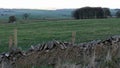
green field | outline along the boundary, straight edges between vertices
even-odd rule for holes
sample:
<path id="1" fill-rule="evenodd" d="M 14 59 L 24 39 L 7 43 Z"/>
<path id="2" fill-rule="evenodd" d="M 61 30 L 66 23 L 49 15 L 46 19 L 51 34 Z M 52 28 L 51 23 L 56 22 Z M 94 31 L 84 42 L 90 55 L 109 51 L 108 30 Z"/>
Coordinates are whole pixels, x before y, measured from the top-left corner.
<path id="1" fill-rule="evenodd" d="M 110 36 L 115 35 L 119 35 L 120 33 L 120 19 L 87 19 L 83 20 L 65 20 L 49 21 L 34 20 L 24 21 L 19 21 L 15 24 L 5 23 L 0 22 L 0 52 L 7 51 L 8 49 L 8 39 L 10 35 L 13 35 L 13 29 L 16 28 L 18 29 L 18 46 L 21 47 L 23 48 L 21 49 L 26 49 L 32 45 L 36 45 L 36 44 L 45 42 L 54 40 L 69 41 L 67 42 L 71 41 L 71 33 L 74 31 L 76 31 L 76 43 L 85 42 L 92 41 L 90 40 L 104 39 Z"/>

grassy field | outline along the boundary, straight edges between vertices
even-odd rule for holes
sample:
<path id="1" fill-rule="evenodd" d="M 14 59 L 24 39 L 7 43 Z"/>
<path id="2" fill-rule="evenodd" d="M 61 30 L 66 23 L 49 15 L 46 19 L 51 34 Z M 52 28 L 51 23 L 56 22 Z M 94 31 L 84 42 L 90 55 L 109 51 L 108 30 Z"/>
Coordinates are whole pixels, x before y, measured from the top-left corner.
<path id="1" fill-rule="evenodd" d="M 66 20 L 50 21 L 34 21 L 36 20 L 28 21 L 19 21 L 15 24 L 6 23 L 0 22 L 0 52 L 9 50 L 8 49 L 8 39 L 10 35 L 13 35 L 13 29 L 16 28 L 18 29 L 18 46 L 23 48 L 24 49 L 25 49 L 31 46 L 31 45 L 35 45 L 39 43 L 42 43 L 47 41 L 56 40 L 67 41 L 71 41 L 71 34 L 74 30 L 75 31 L 77 32 L 76 39 L 76 43 L 91 41 L 92 40 L 103 39 L 113 35 L 119 35 L 120 33 L 120 19 L 86 19 L 84 20 Z"/>

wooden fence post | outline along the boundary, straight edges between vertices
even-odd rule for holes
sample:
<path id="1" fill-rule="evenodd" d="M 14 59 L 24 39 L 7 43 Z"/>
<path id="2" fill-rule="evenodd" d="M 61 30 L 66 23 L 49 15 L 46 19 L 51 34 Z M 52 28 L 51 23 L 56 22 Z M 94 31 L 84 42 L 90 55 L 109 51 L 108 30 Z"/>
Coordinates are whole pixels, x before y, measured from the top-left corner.
<path id="1" fill-rule="evenodd" d="M 73 31 L 72 34 L 72 45 L 76 44 L 75 43 L 76 35 L 76 31 Z"/>
<path id="2" fill-rule="evenodd" d="M 9 49 L 10 51 L 13 45 L 13 36 L 10 36 L 9 39 L 8 43 L 9 45 Z"/>
<path id="3" fill-rule="evenodd" d="M 17 41 L 17 28 L 15 28 L 14 31 L 14 47 L 17 47 L 18 42 Z"/>

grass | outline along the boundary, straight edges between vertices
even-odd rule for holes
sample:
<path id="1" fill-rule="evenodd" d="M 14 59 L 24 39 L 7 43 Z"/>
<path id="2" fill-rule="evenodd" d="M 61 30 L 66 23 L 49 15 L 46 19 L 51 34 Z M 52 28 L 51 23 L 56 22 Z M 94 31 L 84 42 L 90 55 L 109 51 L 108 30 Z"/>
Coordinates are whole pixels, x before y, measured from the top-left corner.
<path id="1" fill-rule="evenodd" d="M 76 39 L 76 43 L 85 42 L 98 39 L 103 39 L 110 36 L 115 35 L 119 35 L 120 33 L 120 19 L 116 19 L 118 18 L 114 19 L 93 19 L 77 20 L 71 20 L 49 21 L 37 21 L 33 20 L 27 21 L 19 21 L 15 24 L 5 23 L 0 22 L 0 52 L 7 51 L 8 49 L 8 39 L 10 35 L 13 35 L 13 31 L 15 27 L 16 28 L 18 29 L 18 46 L 23 48 L 24 50 L 26 49 L 32 45 L 37 45 L 35 44 L 40 43 L 53 40 L 55 39 L 58 40 L 67 41 L 71 41 L 71 35 L 73 31 L 75 31 L 77 32 Z"/>

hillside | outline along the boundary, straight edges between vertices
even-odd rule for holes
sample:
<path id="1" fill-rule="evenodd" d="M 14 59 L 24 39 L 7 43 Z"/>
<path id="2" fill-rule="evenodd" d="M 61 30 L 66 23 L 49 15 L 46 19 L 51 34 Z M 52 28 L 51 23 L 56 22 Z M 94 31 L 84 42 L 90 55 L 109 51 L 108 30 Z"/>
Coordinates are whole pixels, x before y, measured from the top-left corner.
<path id="1" fill-rule="evenodd" d="M 0 18 L 5 19 L 3 18 L 8 18 L 8 16 L 13 15 L 18 16 L 16 17 L 21 19 L 23 14 L 26 13 L 28 13 L 30 15 L 30 19 L 40 19 L 51 18 L 55 18 L 59 19 L 57 18 L 61 19 L 62 17 L 62 19 L 67 18 L 71 18 L 71 14 L 74 9 L 65 9 L 51 10 L 44 10 L 30 9 L 0 9 Z"/>

